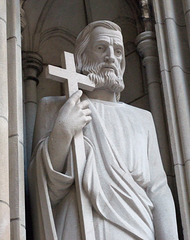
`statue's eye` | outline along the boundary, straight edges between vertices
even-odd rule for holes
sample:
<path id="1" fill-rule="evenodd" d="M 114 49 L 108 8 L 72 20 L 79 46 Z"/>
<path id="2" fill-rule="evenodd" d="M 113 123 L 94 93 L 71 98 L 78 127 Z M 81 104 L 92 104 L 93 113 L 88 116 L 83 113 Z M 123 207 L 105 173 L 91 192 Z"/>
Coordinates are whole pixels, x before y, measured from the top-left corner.
<path id="1" fill-rule="evenodd" d="M 115 55 L 118 57 L 122 55 L 122 50 L 120 49 L 115 49 Z"/>
<path id="2" fill-rule="evenodd" d="M 105 48 L 104 47 L 103 45 L 98 45 L 96 48 L 98 52 L 103 52 Z"/>

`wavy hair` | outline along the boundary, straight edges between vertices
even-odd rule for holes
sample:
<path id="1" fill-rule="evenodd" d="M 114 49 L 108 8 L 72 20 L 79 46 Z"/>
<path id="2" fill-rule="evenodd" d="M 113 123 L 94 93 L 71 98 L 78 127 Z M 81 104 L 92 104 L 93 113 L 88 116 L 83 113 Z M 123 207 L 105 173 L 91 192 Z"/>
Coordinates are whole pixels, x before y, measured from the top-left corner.
<path id="1" fill-rule="evenodd" d="M 89 24 L 81 31 L 76 40 L 75 47 L 75 59 L 76 67 L 77 71 L 81 73 L 82 68 L 83 64 L 83 55 L 87 46 L 88 42 L 89 43 L 91 32 L 97 27 L 102 27 L 113 30 L 122 32 L 121 31 L 121 28 L 116 24 L 110 21 L 104 20 L 100 20 L 102 21 L 96 21 Z M 123 54 L 123 58 L 121 63 L 121 67 L 122 73 L 123 75 L 125 68 L 125 60 L 124 51 Z"/>

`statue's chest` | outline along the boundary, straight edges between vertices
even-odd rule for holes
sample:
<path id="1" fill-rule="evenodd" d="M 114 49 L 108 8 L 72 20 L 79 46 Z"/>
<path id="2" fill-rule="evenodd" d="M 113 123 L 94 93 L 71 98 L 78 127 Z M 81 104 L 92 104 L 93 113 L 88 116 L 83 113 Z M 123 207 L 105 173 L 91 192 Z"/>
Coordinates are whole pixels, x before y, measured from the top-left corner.
<path id="1" fill-rule="evenodd" d="M 130 147 L 137 149 L 138 149 L 139 146 L 142 150 L 146 147 L 143 145 L 147 145 L 147 141 L 148 133 L 147 131 L 136 116 L 128 112 L 128 110 L 123 103 L 120 105 L 116 107 L 111 105 L 97 105 L 96 108 L 102 123 L 106 130 L 109 135 L 109 137 L 112 141 L 116 145 L 118 149 L 128 149 L 128 151 Z"/>
<path id="2" fill-rule="evenodd" d="M 146 182 L 145 178 L 149 177 L 148 168 L 148 158 L 147 154 L 148 150 L 148 132 L 141 123 L 141 120 L 137 119 L 135 115 L 129 112 L 125 105 L 117 106 L 116 107 L 112 106 L 100 105 L 95 105 L 102 127 L 105 131 L 108 136 L 109 140 L 114 146 L 117 150 L 121 161 L 125 164 L 134 177 L 138 176 L 141 180 L 144 179 L 142 182 Z M 100 133 L 104 135 L 104 132 Z"/>

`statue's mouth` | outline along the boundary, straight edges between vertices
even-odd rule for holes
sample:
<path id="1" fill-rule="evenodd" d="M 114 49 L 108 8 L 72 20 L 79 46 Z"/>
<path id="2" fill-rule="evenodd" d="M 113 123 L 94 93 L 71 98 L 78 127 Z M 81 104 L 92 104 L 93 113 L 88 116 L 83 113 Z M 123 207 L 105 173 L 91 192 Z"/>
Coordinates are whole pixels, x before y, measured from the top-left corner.
<path id="1" fill-rule="evenodd" d="M 117 74 L 118 72 L 115 66 L 111 65 L 105 65 L 101 68 L 104 69 L 105 69 L 109 70 L 114 71 L 117 76 Z"/>
<path id="2" fill-rule="evenodd" d="M 115 70 L 113 67 L 106 66 L 108 67 L 103 67 L 107 69 L 108 69 L 116 71 Z"/>

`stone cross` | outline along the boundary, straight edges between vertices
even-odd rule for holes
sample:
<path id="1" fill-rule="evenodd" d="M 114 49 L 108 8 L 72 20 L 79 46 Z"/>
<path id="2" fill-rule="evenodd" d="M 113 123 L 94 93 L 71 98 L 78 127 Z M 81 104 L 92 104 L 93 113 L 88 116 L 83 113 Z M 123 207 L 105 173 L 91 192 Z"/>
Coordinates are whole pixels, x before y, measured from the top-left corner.
<path id="1" fill-rule="evenodd" d="M 76 70 L 73 54 L 66 52 L 63 53 L 65 54 L 61 56 L 61 59 L 62 67 L 64 67 L 64 62 L 65 64 L 66 69 L 61 68 L 50 65 L 48 65 L 46 74 L 48 75 L 45 75 L 53 80 L 58 81 L 65 84 L 65 93 L 67 98 L 69 97 L 80 88 L 84 90 L 91 91 L 95 88 L 94 83 L 91 81 L 90 81 L 88 77 L 82 74 L 77 73 Z"/>
<path id="2" fill-rule="evenodd" d="M 81 231 L 82 236 L 82 240 L 95 240 L 92 212 L 92 208 L 91 204 L 84 191 L 82 185 L 82 181 L 84 169 L 86 162 L 83 134 L 81 130 L 81 132 L 74 136 L 72 143 L 73 156 L 74 162 L 74 169 L 76 190 L 77 196 L 79 215 Z M 73 54 L 64 51 L 64 55 L 62 55 L 62 68 L 65 62 L 66 69 L 61 68 L 50 65 L 49 64 L 46 70 L 46 77 L 51 79 L 57 81 L 61 82 L 65 84 L 65 93 L 67 98 L 69 97 L 80 88 L 85 90 L 92 91 L 95 87 L 93 83 L 89 79 L 87 76 L 77 73 L 76 70 Z"/>

